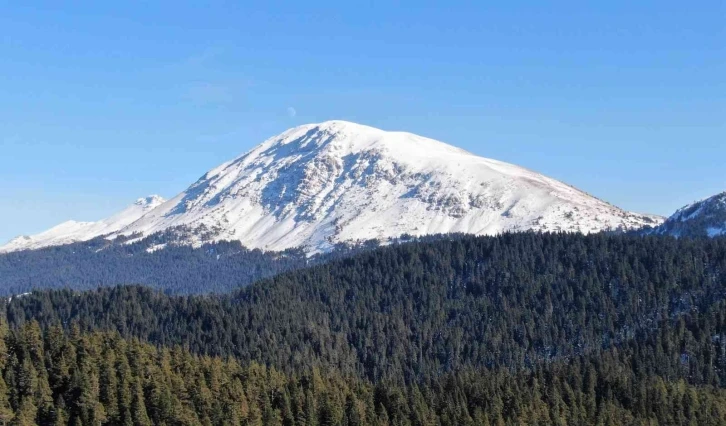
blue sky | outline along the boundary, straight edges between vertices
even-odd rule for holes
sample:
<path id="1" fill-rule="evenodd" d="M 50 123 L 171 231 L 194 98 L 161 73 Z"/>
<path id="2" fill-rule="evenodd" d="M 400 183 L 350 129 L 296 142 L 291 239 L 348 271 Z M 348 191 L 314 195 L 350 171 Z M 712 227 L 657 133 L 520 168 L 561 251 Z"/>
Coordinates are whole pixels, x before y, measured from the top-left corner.
<path id="1" fill-rule="evenodd" d="M 97 220 L 148 194 L 175 195 L 211 168 L 247 150 L 268 137 L 296 125 L 333 119 L 346 119 L 390 130 L 406 130 L 457 145 L 480 155 L 519 164 L 564 181 L 627 209 L 666 215 L 689 201 L 726 190 L 726 1 L 615 1 L 603 2 L 556 1 L 548 2 L 435 2 L 265 2 L 265 6 L 215 2 L 199 5 L 182 2 L 74 2 L 73 6 L 59 2 L 0 2 L 0 240 L 41 231 L 66 219 Z"/>

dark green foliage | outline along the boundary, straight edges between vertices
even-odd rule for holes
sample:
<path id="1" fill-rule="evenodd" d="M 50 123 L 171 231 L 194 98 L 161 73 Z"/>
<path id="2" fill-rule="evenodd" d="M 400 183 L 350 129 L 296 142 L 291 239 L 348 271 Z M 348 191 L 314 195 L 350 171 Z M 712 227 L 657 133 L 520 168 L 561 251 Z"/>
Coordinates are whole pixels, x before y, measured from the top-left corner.
<path id="1" fill-rule="evenodd" d="M 338 244 L 332 252 L 308 257 L 302 249 L 292 249 L 281 252 L 266 252 L 246 249 L 237 241 L 208 242 L 198 248 L 177 244 L 188 231 L 177 227 L 133 241 L 135 236 L 119 237 L 112 242 L 101 237 L 88 241 L 40 249 L 0 254 L 0 296 L 13 296 L 40 289 L 62 289 L 85 290 L 122 284 L 140 284 L 172 294 L 193 294 L 226 293 L 254 282 L 280 273 L 351 256 L 378 247 L 378 242 L 363 242 L 359 244 Z M 423 237 L 418 239 L 409 236 L 391 240 L 392 244 L 464 237 L 461 235 Z"/>
<path id="2" fill-rule="evenodd" d="M 667 380 L 663 376 L 640 373 L 632 362 L 644 360 L 609 349 L 597 357 L 583 357 L 551 363 L 531 371 L 512 372 L 506 369 L 464 370 L 435 376 L 425 381 L 404 386 L 386 382 L 375 385 L 365 380 L 315 368 L 288 374 L 254 363 L 243 366 L 233 359 L 196 356 L 179 348 L 158 348 L 133 340 L 125 340 L 113 332 L 80 333 L 75 329 L 66 334 L 58 327 L 50 327 L 43 333 L 35 322 L 8 333 L 3 327 L 0 345 L 4 345 L 0 368 L 0 424 L 32 425 L 424 425 L 569 424 L 573 425 L 670 424 L 724 424 L 726 420 L 726 391 L 714 387 L 689 385 L 685 380 Z"/>
<path id="3" fill-rule="evenodd" d="M 58 288 L 71 288 L 75 290 L 86 290 L 104 286 L 139 283 L 173 294 L 186 294 L 220 292 L 227 292 L 266 277 L 306 266 L 308 261 L 302 251 L 290 251 L 283 253 L 266 252 L 245 249 L 237 242 L 210 243 L 195 249 L 189 246 L 169 245 L 165 249 L 153 251 L 148 249 L 167 242 L 159 234 L 137 243 L 126 245 L 118 243 L 112 244 L 102 238 L 78 243 L 29 251 L 14 252 L 0 255 L 0 295 L 16 295 L 39 289 Z"/>
<path id="4" fill-rule="evenodd" d="M 333 367 L 342 372 L 378 381 L 383 379 L 409 383 L 444 372 L 465 368 L 496 367 L 518 368 L 589 353 L 625 342 L 667 320 L 673 320 L 688 312 L 705 312 L 725 296 L 726 239 L 697 241 L 650 237 L 515 234 L 492 238 L 471 238 L 390 247 L 335 262 L 277 276 L 227 296 L 168 297 L 140 287 L 107 288 L 80 294 L 69 291 L 39 292 L 11 301 L 7 313 L 12 325 L 33 317 L 45 325 L 79 323 L 84 330 L 109 329 L 161 345 L 181 344 L 200 354 L 234 356 L 243 361 L 259 361 L 289 372 L 311 366 Z"/>
<path id="5" fill-rule="evenodd" d="M 652 237 L 517 234 L 491 238 L 463 238 L 389 247 L 270 278 L 229 295 L 171 296 L 135 285 L 86 291 L 39 291 L 4 304 L 11 331 L 3 331 L 0 391 L 0 424 L 96 424 L 515 425 L 726 424 L 726 239 L 693 240 Z"/>

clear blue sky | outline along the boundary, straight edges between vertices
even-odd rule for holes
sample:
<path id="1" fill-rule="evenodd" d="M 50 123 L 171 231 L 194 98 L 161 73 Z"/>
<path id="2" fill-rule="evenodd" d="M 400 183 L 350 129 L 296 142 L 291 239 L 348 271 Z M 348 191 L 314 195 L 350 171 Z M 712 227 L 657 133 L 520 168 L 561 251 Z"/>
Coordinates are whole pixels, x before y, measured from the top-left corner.
<path id="1" fill-rule="evenodd" d="M 298 124 L 342 118 L 391 130 L 406 130 L 457 145 L 478 154 L 525 166 L 565 181 L 624 208 L 666 215 L 685 203 L 726 189 L 726 1 L 697 1 L 533 2 L 358 2 L 268 2 L 263 6 L 213 2 L 200 6 L 176 2 L 33 2 L 0 2 L 0 240 L 41 231 L 66 219 L 97 220 L 150 193 L 171 197 L 211 168 L 247 150 L 264 139 Z"/>

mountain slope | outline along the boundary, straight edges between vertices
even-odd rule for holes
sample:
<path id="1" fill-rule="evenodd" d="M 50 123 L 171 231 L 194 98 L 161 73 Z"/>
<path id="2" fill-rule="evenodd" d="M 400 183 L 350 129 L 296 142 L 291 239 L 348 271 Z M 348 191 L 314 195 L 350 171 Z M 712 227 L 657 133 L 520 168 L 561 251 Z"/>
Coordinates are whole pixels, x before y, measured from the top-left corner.
<path id="1" fill-rule="evenodd" d="M 156 195 L 140 198 L 140 199 L 120 212 L 108 218 L 95 222 L 87 222 L 67 221 L 39 234 L 31 236 L 21 236 L 12 240 L 5 245 L 0 247 L 0 253 L 29 249 L 36 249 L 49 246 L 60 245 L 89 240 L 99 236 L 111 234 L 120 230 L 132 223 L 165 201 L 164 199 Z"/>
<path id="2" fill-rule="evenodd" d="M 706 199 L 695 202 L 685 206 L 678 210 L 661 225 L 654 229 L 652 233 L 664 235 L 670 235 L 678 237 L 713 237 L 721 235 L 726 235 L 726 191 Z"/>
<path id="3" fill-rule="evenodd" d="M 514 165 L 479 157 L 441 142 L 407 133 L 386 131 L 343 121 L 331 121 L 294 128 L 268 140 L 247 153 L 210 171 L 186 190 L 118 233 L 126 235 L 139 232 L 146 235 L 176 226 L 185 226 L 192 230 L 188 240 L 194 244 L 206 239 L 240 240 L 247 247 L 275 250 L 303 246 L 312 252 L 326 251 L 337 243 L 373 239 L 384 239 L 405 234 L 419 235 L 458 232 L 482 235 L 525 230 L 594 232 L 609 229 L 631 229 L 660 223 L 658 217 L 626 212 L 563 183 Z"/>

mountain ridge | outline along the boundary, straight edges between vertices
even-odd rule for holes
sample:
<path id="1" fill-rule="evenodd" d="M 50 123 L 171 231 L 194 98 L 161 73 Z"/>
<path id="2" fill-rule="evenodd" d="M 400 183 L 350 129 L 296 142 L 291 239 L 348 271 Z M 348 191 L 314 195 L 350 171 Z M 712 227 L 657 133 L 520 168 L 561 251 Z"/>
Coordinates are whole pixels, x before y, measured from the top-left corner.
<path id="1" fill-rule="evenodd" d="M 185 243 L 198 245 L 206 241 L 239 240 L 247 247 L 273 251 L 304 246 L 311 254 L 328 251 L 337 244 L 375 239 L 384 240 L 406 234 L 417 236 L 450 233 L 488 235 L 525 230 L 587 233 L 608 230 L 629 230 L 661 224 L 660 216 L 627 212 L 564 183 L 519 166 L 479 156 L 445 143 L 406 132 L 391 132 L 341 120 L 298 126 L 266 140 L 249 151 L 209 171 L 187 189 L 120 229 L 115 230 L 109 237 L 137 235 L 142 236 L 181 226 L 191 229 Z"/>
<path id="2" fill-rule="evenodd" d="M 660 235 L 669 235 L 677 237 L 712 237 L 726 235 L 726 191 L 691 203 L 679 209 L 663 223 L 649 232 Z"/>
<path id="3" fill-rule="evenodd" d="M 157 195 L 152 195 L 140 198 L 123 210 L 107 218 L 94 222 L 82 222 L 71 220 L 64 222 L 41 233 L 31 236 L 20 236 L 13 239 L 6 244 L 0 247 L 0 253 L 3 253 L 27 249 L 34 249 L 57 245 L 62 245 L 80 241 L 86 241 L 99 236 L 111 234 L 127 226 L 164 202 L 165 199 Z"/>

